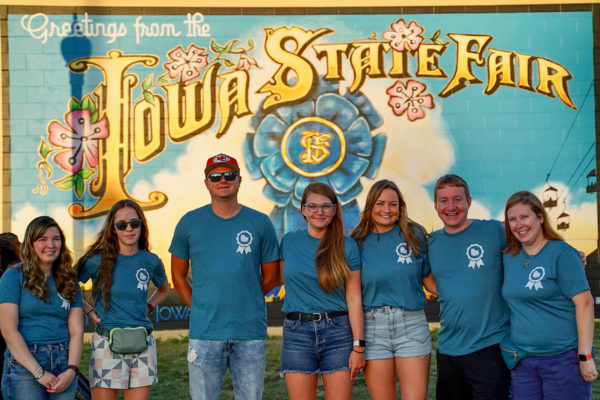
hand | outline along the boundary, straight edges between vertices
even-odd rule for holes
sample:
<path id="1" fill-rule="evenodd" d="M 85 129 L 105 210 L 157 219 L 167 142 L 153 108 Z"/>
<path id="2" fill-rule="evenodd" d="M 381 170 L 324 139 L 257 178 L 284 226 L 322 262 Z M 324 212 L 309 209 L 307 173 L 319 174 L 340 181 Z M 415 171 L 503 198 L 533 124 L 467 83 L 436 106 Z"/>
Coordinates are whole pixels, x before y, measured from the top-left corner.
<path id="1" fill-rule="evenodd" d="M 593 382 L 597 379 L 598 375 L 596 368 L 594 358 L 586 361 L 579 361 L 579 370 L 581 375 L 586 382 Z"/>
<path id="2" fill-rule="evenodd" d="M 43 386 L 47 389 L 50 389 L 55 383 L 57 379 L 54 375 L 47 371 L 45 371 L 43 375 L 40 379 L 37 380 L 38 383 Z"/>
<path id="3" fill-rule="evenodd" d="M 76 375 L 74 370 L 68 369 L 57 376 L 54 384 L 51 385 L 47 390 L 47 392 L 52 393 L 58 393 L 62 392 L 67 389 Z"/>
<path id="4" fill-rule="evenodd" d="M 350 375 L 350 379 L 353 380 L 363 369 L 365 365 L 364 351 L 364 347 L 360 347 L 356 349 L 358 351 L 352 351 L 349 359 Z"/>
<path id="5" fill-rule="evenodd" d="M 96 324 L 102 321 L 99 319 L 95 309 L 86 314 L 91 322 Z"/>

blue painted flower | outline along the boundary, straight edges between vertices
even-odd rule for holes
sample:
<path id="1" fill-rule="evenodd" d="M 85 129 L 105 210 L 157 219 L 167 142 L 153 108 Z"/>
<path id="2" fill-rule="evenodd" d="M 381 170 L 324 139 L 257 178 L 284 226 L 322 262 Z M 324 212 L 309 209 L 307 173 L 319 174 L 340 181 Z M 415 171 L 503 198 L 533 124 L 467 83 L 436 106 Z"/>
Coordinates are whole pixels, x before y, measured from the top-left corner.
<path id="1" fill-rule="evenodd" d="M 363 176 L 372 179 L 376 176 L 385 149 L 386 135 L 382 133 L 372 136 L 371 132 L 382 125 L 381 118 L 365 95 L 360 92 L 339 95 L 339 84 L 320 80 L 312 98 L 298 104 L 281 106 L 265 113 L 261 110 L 252 118 L 250 124 L 254 132 L 247 134 L 243 147 L 244 160 L 252 179 L 265 179 L 267 183 L 263 190 L 264 195 L 276 204 L 270 216 L 280 234 L 303 227 L 305 223 L 299 211 L 302 192 L 309 183 L 319 181 L 330 185 L 336 193 L 342 205 L 342 211 L 347 228 L 352 228 L 358 220 L 359 210 L 356 198 L 363 190 L 360 180 Z"/>

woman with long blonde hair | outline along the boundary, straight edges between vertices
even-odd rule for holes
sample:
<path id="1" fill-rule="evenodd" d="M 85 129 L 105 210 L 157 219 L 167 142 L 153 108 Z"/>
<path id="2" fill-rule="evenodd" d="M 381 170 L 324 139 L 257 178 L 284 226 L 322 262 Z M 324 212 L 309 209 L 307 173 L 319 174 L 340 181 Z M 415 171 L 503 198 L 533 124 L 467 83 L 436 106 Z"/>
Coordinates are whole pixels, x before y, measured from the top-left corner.
<path id="1" fill-rule="evenodd" d="M 427 249 L 427 236 L 423 227 L 408 217 L 406 203 L 397 185 L 390 180 L 380 180 L 371 186 L 359 223 L 350 235 L 358 242 L 362 264 L 362 286 L 366 347 L 366 357 L 365 378 L 371 398 L 375 400 L 385 400 L 396 399 L 396 374 L 403 400 L 426 400 L 430 364 L 431 342 L 428 324 L 424 312 L 425 298 L 423 283 L 431 291 L 436 291 L 430 269 L 426 263 Z"/>
<path id="2" fill-rule="evenodd" d="M 316 395 L 318 376 L 322 376 L 326 399 L 350 400 L 352 396 L 352 379 L 362 370 L 364 363 L 363 319 L 360 280 L 360 258 L 355 241 L 344 236 L 340 205 L 334 191 L 324 183 L 311 183 L 304 190 L 301 202 L 301 212 L 307 223 L 307 229 L 288 233 L 282 239 L 280 247 L 284 282 L 286 293 L 282 310 L 287 313 L 284 321 L 281 357 L 282 366 L 281 371 L 285 378 L 290 400 L 314 399 Z"/>
<path id="3" fill-rule="evenodd" d="M 90 363 L 90 381 L 93 399 L 116 399 L 119 391 L 123 390 L 125 399 L 149 399 L 152 384 L 157 383 L 157 365 L 156 344 L 151 332 L 153 326 L 148 316 L 152 310 L 166 298 L 168 293 L 168 284 L 163 264 L 159 257 L 149 251 L 147 222 L 140 206 L 132 200 L 124 199 L 114 204 L 107 216 L 104 224 L 94 243 L 90 245 L 85 254 L 77 263 L 79 281 L 85 282 L 92 278 L 92 295 L 95 305 L 84 303 L 84 311 L 96 325 L 92 340 Z M 119 334 L 130 334 L 133 329 L 143 331 L 140 350 L 122 349 L 113 346 L 114 338 Z M 158 289 L 148 297 L 151 281 Z"/>
<path id="4" fill-rule="evenodd" d="M 81 356 L 83 337 L 83 323 L 81 294 L 72 265 L 71 255 L 66 245 L 64 235 L 58 224 L 51 217 L 41 216 L 31 221 L 27 227 L 21 250 L 21 263 L 7 269 L 0 281 L 0 327 L 8 348 L 2 380 L 3 399 L 27 400 L 32 399 L 72 400 L 76 395 L 78 366 Z"/>

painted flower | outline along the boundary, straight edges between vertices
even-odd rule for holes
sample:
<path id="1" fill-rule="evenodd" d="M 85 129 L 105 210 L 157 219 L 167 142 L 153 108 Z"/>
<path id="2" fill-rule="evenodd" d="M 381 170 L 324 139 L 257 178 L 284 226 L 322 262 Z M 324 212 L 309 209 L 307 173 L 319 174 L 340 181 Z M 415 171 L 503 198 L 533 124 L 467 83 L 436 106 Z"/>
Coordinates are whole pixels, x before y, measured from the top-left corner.
<path id="1" fill-rule="evenodd" d="M 382 35 L 383 39 L 389 42 L 392 48 L 398 51 L 403 51 L 407 48 L 412 51 L 416 50 L 424 39 L 421 35 L 424 31 L 424 29 L 414 21 L 410 21 L 408 28 L 405 22 L 402 18 L 395 23 L 391 25 L 391 31 L 385 31 Z"/>
<path id="2" fill-rule="evenodd" d="M 67 113 L 64 119 L 69 128 L 66 128 L 56 121 L 52 121 L 48 127 L 48 141 L 54 145 L 65 149 L 58 152 L 53 158 L 56 163 L 63 169 L 68 172 L 75 173 L 82 169 L 84 154 L 89 166 L 93 168 L 97 166 L 98 162 L 98 139 L 105 139 L 108 135 L 107 122 L 105 117 L 95 123 L 91 123 L 91 117 L 88 109 L 82 110 L 74 110 Z"/>
<path id="3" fill-rule="evenodd" d="M 241 53 L 239 57 L 239 59 L 238 63 L 236 67 L 237 70 L 243 70 L 241 69 L 248 71 L 250 70 L 251 66 L 258 66 L 256 61 L 254 58 L 250 57 L 243 53 Z"/>
<path id="4" fill-rule="evenodd" d="M 181 81 L 184 82 L 191 80 L 199 76 L 201 69 L 208 65 L 208 55 L 204 53 L 206 49 L 204 48 L 200 48 L 192 44 L 191 44 L 185 52 L 181 46 L 179 46 L 172 50 L 167 55 L 172 61 L 164 64 L 164 68 L 168 71 L 170 77 L 174 79 L 179 76 Z"/>
<path id="5" fill-rule="evenodd" d="M 262 193 L 276 204 L 270 216 L 280 234 L 304 227 L 305 223 L 299 211 L 302 192 L 309 183 L 318 181 L 331 185 L 342 204 L 342 212 L 347 226 L 355 226 L 360 212 L 356 198 L 363 190 L 360 177 L 374 178 L 380 166 L 387 137 L 383 132 L 372 136 L 372 131 L 381 126 L 383 121 L 366 96 L 360 92 L 339 95 L 339 84 L 321 80 L 313 96 L 304 102 L 276 108 L 265 114 L 261 106 L 249 123 L 255 131 L 247 135 L 243 145 L 244 159 L 251 178 L 256 180 L 263 178 L 267 181 Z"/>
<path id="6" fill-rule="evenodd" d="M 423 93 L 426 89 L 426 85 L 420 82 L 412 80 L 408 80 L 406 84 L 399 80 L 394 85 L 387 89 L 387 93 L 390 97 L 388 104 L 397 116 L 402 116 L 406 111 L 409 121 L 414 121 L 418 119 L 424 118 L 425 114 L 423 107 L 434 108 L 433 96 L 431 94 L 423 95 Z"/>

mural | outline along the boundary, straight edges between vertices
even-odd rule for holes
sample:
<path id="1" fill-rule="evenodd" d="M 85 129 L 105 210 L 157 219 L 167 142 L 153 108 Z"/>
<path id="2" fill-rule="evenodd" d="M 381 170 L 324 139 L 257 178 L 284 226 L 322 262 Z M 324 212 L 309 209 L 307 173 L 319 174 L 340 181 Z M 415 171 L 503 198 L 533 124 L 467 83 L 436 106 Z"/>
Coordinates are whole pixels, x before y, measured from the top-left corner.
<path id="1" fill-rule="evenodd" d="M 441 227 L 432 205 L 432 186 L 439 175 L 452 172 L 467 178 L 473 192 L 472 218 L 501 218 L 506 198 L 517 190 L 528 189 L 543 197 L 555 223 L 571 244 L 589 253 L 597 247 L 596 199 L 586 191 L 585 177 L 595 166 L 592 12 L 555 13 L 372 15 L 256 16 L 154 15 L 83 15 L 10 14 L 8 18 L 12 229 L 21 236 L 29 220 L 40 213 L 54 216 L 65 229 L 70 246 L 79 255 L 98 231 L 104 215 L 118 198 L 132 198 L 147 210 L 152 248 L 169 264 L 168 246 L 176 223 L 184 213 L 209 202 L 202 173 L 207 157 L 223 151 L 242 161 L 240 202 L 269 214 L 280 235 L 303 226 L 298 204 L 303 188 L 313 180 L 331 184 L 341 200 L 347 230 L 356 223 L 369 186 L 379 178 L 396 180 L 406 197 L 411 217 L 431 230 Z"/>

